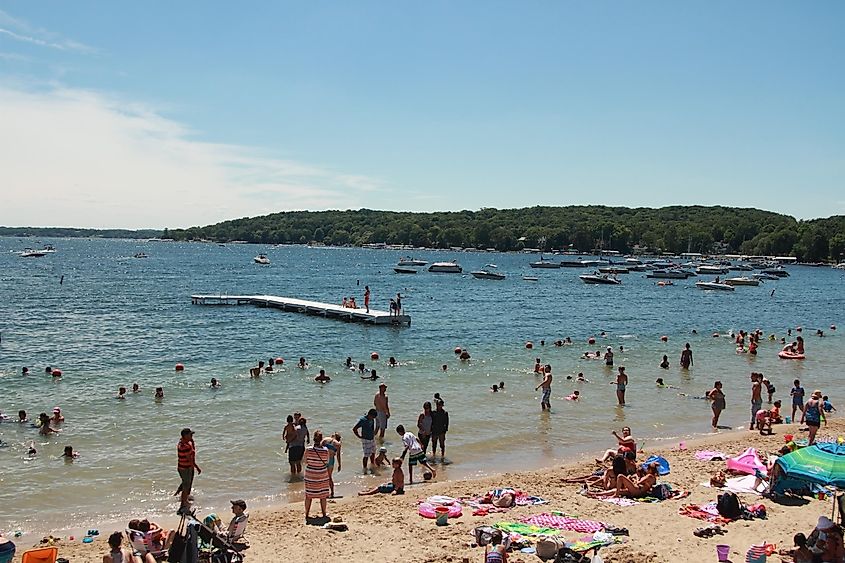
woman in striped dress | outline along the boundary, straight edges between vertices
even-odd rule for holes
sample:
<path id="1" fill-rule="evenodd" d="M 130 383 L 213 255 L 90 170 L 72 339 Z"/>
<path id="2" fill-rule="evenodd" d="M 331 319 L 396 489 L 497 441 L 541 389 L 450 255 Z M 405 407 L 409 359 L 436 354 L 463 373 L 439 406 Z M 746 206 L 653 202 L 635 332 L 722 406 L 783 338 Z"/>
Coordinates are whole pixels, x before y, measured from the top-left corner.
<path id="1" fill-rule="evenodd" d="M 310 507 L 313 499 L 319 499 L 323 519 L 326 515 L 327 499 L 330 495 L 331 485 L 328 467 L 330 456 L 328 449 L 322 446 L 323 436 L 322 431 L 318 430 L 314 432 L 312 444 L 305 452 L 305 469 L 304 473 L 305 489 L 305 516 L 307 521 L 310 517 Z"/>

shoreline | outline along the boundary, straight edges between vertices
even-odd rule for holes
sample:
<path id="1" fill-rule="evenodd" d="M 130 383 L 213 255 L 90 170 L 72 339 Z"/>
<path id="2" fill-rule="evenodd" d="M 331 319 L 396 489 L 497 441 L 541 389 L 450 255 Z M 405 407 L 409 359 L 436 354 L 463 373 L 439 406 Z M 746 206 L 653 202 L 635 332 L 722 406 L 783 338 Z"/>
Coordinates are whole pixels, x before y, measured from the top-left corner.
<path id="1" fill-rule="evenodd" d="M 830 511 L 830 501 L 811 500 L 800 506 L 789 506 L 751 495 L 740 495 L 744 503 L 764 503 L 769 511 L 768 520 L 739 521 L 728 525 L 729 534 L 708 539 L 696 538 L 691 531 L 707 523 L 676 514 L 683 503 L 715 500 L 717 490 L 700 487 L 712 471 L 725 467 L 723 462 L 699 462 L 692 455 L 698 447 L 721 449 L 728 455 L 735 455 L 749 445 L 767 451 L 776 451 L 783 443 L 783 434 L 801 435 L 796 424 L 775 426 L 775 434 L 768 436 L 740 429 L 684 438 L 686 449 L 667 443 L 645 449 L 638 459 L 657 453 L 670 461 L 672 472 L 661 480 L 689 490 L 691 494 L 687 499 L 624 507 L 577 495 L 578 484 L 560 484 L 560 479 L 595 470 L 593 455 L 602 451 L 581 452 L 561 466 L 502 472 L 481 478 L 459 479 L 409 486 L 404 496 L 361 497 L 348 495 L 329 503 L 329 516 L 343 516 L 350 527 L 350 533 L 329 532 L 319 527 L 305 524 L 302 501 L 250 507 L 250 522 L 247 534 L 252 546 L 246 553 L 248 561 L 270 561 L 285 557 L 296 559 L 318 555 L 318 561 L 344 557 L 356 561 L 382 560 L 429 561 L 480 559 L 481 550 L 469 547 L 471 529 L 479 525 L 488 525 L 501 520 L 516 520 L 527 515 L 556 510 L 629 528 L 631 533 L 628 542 L 601 549 L 604 561 L 685 561 L 684 552 L 714 550 L 717 543 L 731 544 L 733 560 L 741 558 L 749 546 L 764 539 L 785 548 L 790 547 L 793 533 L 811 531 L 818 516 Z M 549 500 L 547 505 L 517 507 L 506 513 L 472 516 L 470 508 L 446 527 L 440 527 L 416 514 L 417 499 L 437 494 L 458 497 L 471 494 L 483 494 L 492 488 L 510 486 Z M 110 528 L 104 523 L 92 545 L 62 540 L 59 544 L 60 555 L 76 562 L 101 562 Z M 819 435 L 834 437 L 845 431 L 845 420 L 834 419 Z M 515 553 L 510 556 L 512 563 L 538 561 L 535 555 Z M 295 540 L 293 546 L 281 545 L 277 540 L 281 533 Z M 169 528 L 178 521 L 178 517 L 158 521 Z M 583 535 L 565 531 L 566 540 L 572 540 Z M 658 538 L 652 537 L 655 525 L 664 533 Z M 217 512 L 227 523 L 228 509 Z M 18 561 L 25 544 L 21 540 L 18 544 Z M 610 436 L 606 448 L 614 445 Z"/>

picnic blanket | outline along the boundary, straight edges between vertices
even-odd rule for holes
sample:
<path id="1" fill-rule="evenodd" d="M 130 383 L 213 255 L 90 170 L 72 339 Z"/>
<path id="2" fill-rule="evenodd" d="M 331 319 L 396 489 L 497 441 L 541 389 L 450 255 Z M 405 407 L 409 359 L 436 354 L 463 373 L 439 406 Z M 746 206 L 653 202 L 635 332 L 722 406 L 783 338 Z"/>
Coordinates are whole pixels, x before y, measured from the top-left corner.
<path id="1" fill-rule="evenodd" d="M 574 531 L 585 533 L 592 533 L 604 530 L 606 526 L 603 522 L 573 518 L 561 512 L 554 512 L 552 513 L 543 513 L 530 516 L 522 519 L 521 522 L 527 524 L 562 530 Z"/>

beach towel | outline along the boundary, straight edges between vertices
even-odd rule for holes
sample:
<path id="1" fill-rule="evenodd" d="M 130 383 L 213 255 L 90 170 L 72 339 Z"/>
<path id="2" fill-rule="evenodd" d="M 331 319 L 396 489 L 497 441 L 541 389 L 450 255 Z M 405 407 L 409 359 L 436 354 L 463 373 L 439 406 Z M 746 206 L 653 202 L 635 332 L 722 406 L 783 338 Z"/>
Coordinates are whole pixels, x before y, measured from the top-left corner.
<path id="1" fill-rule="evenodd" d="M 696 459 L 702 461 L 722 461 L 727 459 L 727 455 L 719 451 L 715 451 L 706 450 L 702 451 L 698 451 L 694 454 Z"/>
<path id="2" fill-rule="evenodd" d="M 547 504 L 548 501 L 540 497 L 534 496 L 530 496 L 518 490 L 515 503 L 518 506 L 527 506 Z"/>
<path id="3" fill-rule="evenodd" d="M 724 489 L 737 493 L 755 494 L 760 495 L 768 489 L 768 482 L 759 479 L 753 475 L 746 476 L 728 479 L 725 483 Z"/>
<path id="4" fill-rule="evenodd" d="M 537 536 L 544 535 L 549 536 L 561 534 L 560 530 L 552 528 L 536 526 L 519 522 L 512 522 L 502 521 L 494 524 L 494 527 L 509 533 L 516 533 L 525 536 Z"/>
<path id="5" fill-rule="evenodd" d="M 714 502 L 703 505 L 689 504 L 682 505 L 679 509 L 679 514 L 685 516 L 717 524 L 726 524 L 731 522 L 731 521 L 719 515 Z"/>
<path id="6" fill-rule="evenodd" d="M 727 468 L 734 471 L 753 475 L 758 471 L 766 476 L 768 469 L 759 459 L 756 449 L 749 447 L 744 452 L 733 458 L 727 459 Z"/>
<path id="7" fill-rule="evenodd" d="M 587 533 L 591 533 L 604 530 L 605 526 L 602 522 L 572 518 L 562 513 L 557 512 L 553 513 L 542 513 L 521 519 L 523 523 L 551 528 Z"/>
<path id="8" fill-rule="evenodd" d="M 630 498 L 622 497 L 607 497 L 600 499 L 601 501 L 624 507 L 633 506 L 638 504 L 636 501 Z"/>

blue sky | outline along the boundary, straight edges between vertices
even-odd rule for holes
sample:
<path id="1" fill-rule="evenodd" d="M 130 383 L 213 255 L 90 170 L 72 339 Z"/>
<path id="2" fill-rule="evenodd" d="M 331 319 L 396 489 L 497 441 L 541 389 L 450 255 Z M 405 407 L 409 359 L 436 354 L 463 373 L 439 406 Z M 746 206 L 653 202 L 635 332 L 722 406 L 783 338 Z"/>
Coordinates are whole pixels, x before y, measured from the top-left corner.
<path id="1" fill-rule="evenodd" d="M 0 224 L 112 227 L 178 227 L 289 209 L 367 208 L 420 211 L 582 204 L 641 206 L 716 204 L 765 208 L 806 218 L 845 213 L 845 63 L 845 4 L 838 2 L 349 2 L 155 2 L 149 3 L 0 1 L 0 125 L 0 168 L 3 172 Z"/>

